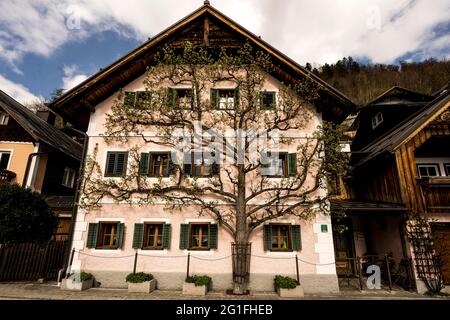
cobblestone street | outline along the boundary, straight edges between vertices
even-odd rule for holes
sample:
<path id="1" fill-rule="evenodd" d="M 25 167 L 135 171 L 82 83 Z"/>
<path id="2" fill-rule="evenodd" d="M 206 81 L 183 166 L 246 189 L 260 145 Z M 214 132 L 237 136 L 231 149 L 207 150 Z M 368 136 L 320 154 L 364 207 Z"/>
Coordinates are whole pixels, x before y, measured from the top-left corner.
<path id="1" fill-rule="evenodd" d="M 37 283 L 11 282 L 11 283 L 0 283 L 0 299 L 14 299 L 77 300 L 206 300 L 285 300 L 278 297 L 277 293 L 271 292 L 257 292 L 247 296 L 233 296 L 217 291 L 208 293 L 206 297 L 190 296 L 182 295 L 181 291 L 169 290 L 157 290 L 149 294 L 133 293 L 128 293 L 126 289 L 92 288 L 82 292 L 70 291 L 63 291 L 54 283 L 47 283 L 41 284 Z M 403 300 L 418 299 L 450 299 L 446 297 L 433 298 L 415 293 L 395 291 L 391 292 L 384 291 L 376 292 L 343 291 L 339 294 L 315 296 L 310 294 L 303 299 L 308 300 L 320 300 L 339 299 L 350 300 L 354 299 L 365 300 L 370 300 L 399 299 Z"/>

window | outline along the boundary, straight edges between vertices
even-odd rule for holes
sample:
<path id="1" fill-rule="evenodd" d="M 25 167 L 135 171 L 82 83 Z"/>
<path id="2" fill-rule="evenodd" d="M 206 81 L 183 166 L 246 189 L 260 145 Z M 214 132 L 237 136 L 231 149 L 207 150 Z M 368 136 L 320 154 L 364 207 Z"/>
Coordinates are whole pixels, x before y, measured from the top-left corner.
<path id="1" fill-rule="evenodd" d="M 9 115 L 7 113 L 1 112 L 0 113 L 0 125 L 7 125 L 9 120 Z"/>
<path id="2" fill-rule="evenodd" d="M 285 153 L 272 154 L 269 151 L 267 154 L 268 159 L 266 159 L 266 163 L 263 163 L 262 164 L 262 170 L 261 172 L 263 176 L 274 177 L 282 177 L 295 176 L 297 171 L 296 156 L 295 152 L 291 154 Z M 265 160 L 261 159 L 262 163 Z"/>
<path id="3" fill-rule="evenodd" d="M 448 163 L 444 164 L 445 169 L 447 177 L 448 176 L 450 176 L 450 164 L 446 164 Z"/>
<path id="4" fill-rule="evenodd" d="M 215 224 L 204 222 L 195 222 L 197 223 L 181 224 L 180 233 L 180 249 L 197 250 L 204 250 L 217 249 L 218 233 L 218 228 L 217 224 Z"/>
<path id="5" fill-rule="evenodd" d="M 150 107 L 151 103 L 151 92 L 147 91 L 138 91 L 134 92 L 125 92 L 124 97 L 124 104 L 129 107 L 134 107 L 142 109 L 146 109 Z"/>
<path id="6" fill-rule="evenodd" d="M 117 244 L 118 227 L 118 223 L 100 223 L 99 226 L 99 235 L 97 244 L 97 248 L 102 249 L 115 249 Z"/>
<path id="7" fill-rule="evenodd" d="M 192 108 L 194 104 L 194 99 L 193 90 L 191 89 L 187 89 L 169 88 L 169 100 L 173 107 L 179 108 L 182 109 L 192 109 Z"/>
<path id="8" fill-rule="evenodd" d="M 73 188 L 76 174 L 76 172 L 74 169 L 67 167 L 64 170 L 62 185 L 71 188 Z"/>
<path id="9" fill-rule="evenodd" d="M 438 164 L 418 164 L 417 166 L 420 178 L 431 177 L 439 176 L 440 175 L 439 168 Z"/>
<path id="10" fill-rule="evenodd" d="M 193 152 L 191 153 L 185 153 L 184 166 L 184 174 L 188 176 L 195 177 L 208 177 L 219 174 L 219 165 L 213 161 L 214 154 L 209 158 L 205 158 L 203 152 Z"/>
<path id="11" fill-rule="evenodd" d="M 238 89 L 211 89 L 211 102 L 213 109 L 226 110 L 233 110 L 238 103 L 239 92 Z"/>
<path id="12" fill-rule="evenodd" d="M 196 224 L 190 224 L 190 238 L 189 247 L 190 249 L 203 250 L 208 250 L 209 248 L 209 224 L 207 223 L 200 223 Z"/>
<path id="13" fill-rule="evenodd" d="M 149 249 L 156 250 L 163 249 L 163 223 L 147 223 L 145 224 L 144 233 L 144 242 L 143 249 Z"/>
<path id="14" fill-rule="evenodd" d="M 0 170 L 4 169 L 8 169 L 9 163 L 10 158 L 11 154 L 10 152 L 2 151 L 0 151 Z"/>
<path id="15" fill-rule="evenodd" d="M 263 230 L 264 251 L 297 251 L 301 250 L 302 246 L 301 235 L 301 230 L 300 225 L 290 224 L 276 223 L 264 225 Z"/>
<path id="16" fill-rule="evenodd" d="M 142 153 L 140 163 L 140 175 L 147 175 L 153 177 L 168 177 L 170 174 L 170 154 L 166 152 L 160 153 Z"/>
<path id="17" fill-rule="evenodd" d="M 118 177 L 122 176 L 126 173 L 128 152 L 108 152 L 107 154 L 107 158 L 105 172 L 105 177 Z"/>
<path id="18" fill-rule="evenodd" d="M 263 91 L 265 92 L 261 92 L 261 109 L 266 110 L 271 110 L 275 109 L 276 105 L 276 93 L 274 92 L 269 92 Z"/>
<path id="19" fill-rule="evenodd" d="M 170 245 L 171 225 L 167 223 L 159 222 L 147 222 L 145 223 L 136 223 L 134 226 L 134 232 L 132 246 L 134 249 L 153 250 L 158 250 L 169 249 Z"/>
<path id="20" fill-rule="evenodd" d="M 383 122 L 383 116 L 381 112 L 377 113 L 372 119 L 372 128 L 374 129 L 378 126 Z"/>
<path id="21" fill-rule="evenodd" d="M 280 224 L 273 224 L 275 225 L 271 225 L 271 250 L 274 251 L 284 251 L 291 250 L 291 234 L 290 225 Z"/>
<path id="22" fill-rule="evenodd" d="M 107 249 L 117 249 L 121 248 L 123 240 L 124 228 L 124 224 L 116 221 L 109 222 L 89 223 L 87 236 L 86 243 L 86 248 Z"/>

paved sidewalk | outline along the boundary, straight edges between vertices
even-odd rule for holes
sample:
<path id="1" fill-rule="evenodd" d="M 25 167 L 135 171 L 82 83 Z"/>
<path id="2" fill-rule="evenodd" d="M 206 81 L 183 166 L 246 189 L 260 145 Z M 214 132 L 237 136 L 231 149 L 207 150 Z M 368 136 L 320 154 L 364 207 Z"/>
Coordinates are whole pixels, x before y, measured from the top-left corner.
<path id="1" fill-rule="evenodd" d="M 182 295 L 181 291 L 167 290 L 157 290 L 149 294 L 132 293 L 128 293 L 126 289 L 92 288 L 83 292 L 65 291 L 61 290 L 55 283 L 43 283 L 10 282 L 8 283 L 0 283 L 0 299 L 11 299 L 66 300 L 205 300 L 281 300 L 275 292 L 257 292 L 248 296 L 235 296 L 227 295 L 223 292 L 209 292 L 206 297 L 190 296 Z M 335 299 L 358 299 L 369 300 L 396 299 L 408 300 L 413 299 L 450 299 L 446 297 L 432 298 L 414 293 L 397 291 L 389 292 L 384 291 L 380 292 L 366 291 L 367 292 L 351 291 L 344 291 L 338 294 L 314 296 L 308 296 L 303 299 L 310 300 Z"/>

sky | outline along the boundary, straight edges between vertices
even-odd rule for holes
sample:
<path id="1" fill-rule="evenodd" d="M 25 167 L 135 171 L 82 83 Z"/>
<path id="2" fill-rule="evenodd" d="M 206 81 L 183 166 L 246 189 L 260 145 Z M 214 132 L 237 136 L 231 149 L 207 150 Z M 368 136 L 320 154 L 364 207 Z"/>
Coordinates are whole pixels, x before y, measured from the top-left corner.
<path id="1" fill-rule="evenodd" d="M 135 48 L 202 5 L 204 0 L 0 0 L 0 89 L 24 104 L 49 98 L 55 88 L 70 89 Z M 360 61 L 376 63 L 397 63 L 401 61 L 421 61 L 428 58 L 450 59 L 450 0 L 243 0 L 210 0 L 211 5 L 235 21 L 251 31 L 302 65 L 309 61 L 314 67 L 333 62 L 350 55 Z"/>

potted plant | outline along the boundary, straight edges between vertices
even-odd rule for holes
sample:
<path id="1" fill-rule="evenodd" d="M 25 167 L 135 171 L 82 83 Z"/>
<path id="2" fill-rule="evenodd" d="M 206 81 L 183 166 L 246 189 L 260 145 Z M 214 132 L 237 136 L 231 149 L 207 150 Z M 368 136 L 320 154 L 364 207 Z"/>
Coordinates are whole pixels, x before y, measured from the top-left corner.
<path id="1" fill-rule="evenodd" d="M 210 288 L 212 284 L 212 280 L 211 277 L 205 275 L 201 276 L 193 275 L 195 276 L 187 277 L 183 285 L 183 289 L 182 294 L 187 295 L 204 296 Z"/>
<path id="2" fill-rule="evenodd" d="M 63 279 L 61 286 L 62 291 L 63 290 L 67 290 L 80 291 L 88 289 L 92 287 L 93 285 L 94 278 L 92 274 L 84 272 L 79 272 L 81 273 L 75 273 L 71 275 L 66 279 Z"/>
<path id="3" fill-rule="evenodd" d="M 155 290 L 156 289 L 156 285 L 157 283 L 152 274 L 141 272 L 139 273 L 132 273 L 127 275 L 126 280 L 128 284 L 128 292 L 149 293 Z"/>
<path id="4" fill-rule="evenodd" d="M 304 297 L 304 292 L 302 286 L 294 279 L 289 277 L 285 277 L 280 275 L 276 275 L 274 279 L 274 283 L 276 290 L 278 293 L 280 297 L 287 298 Z"/>

